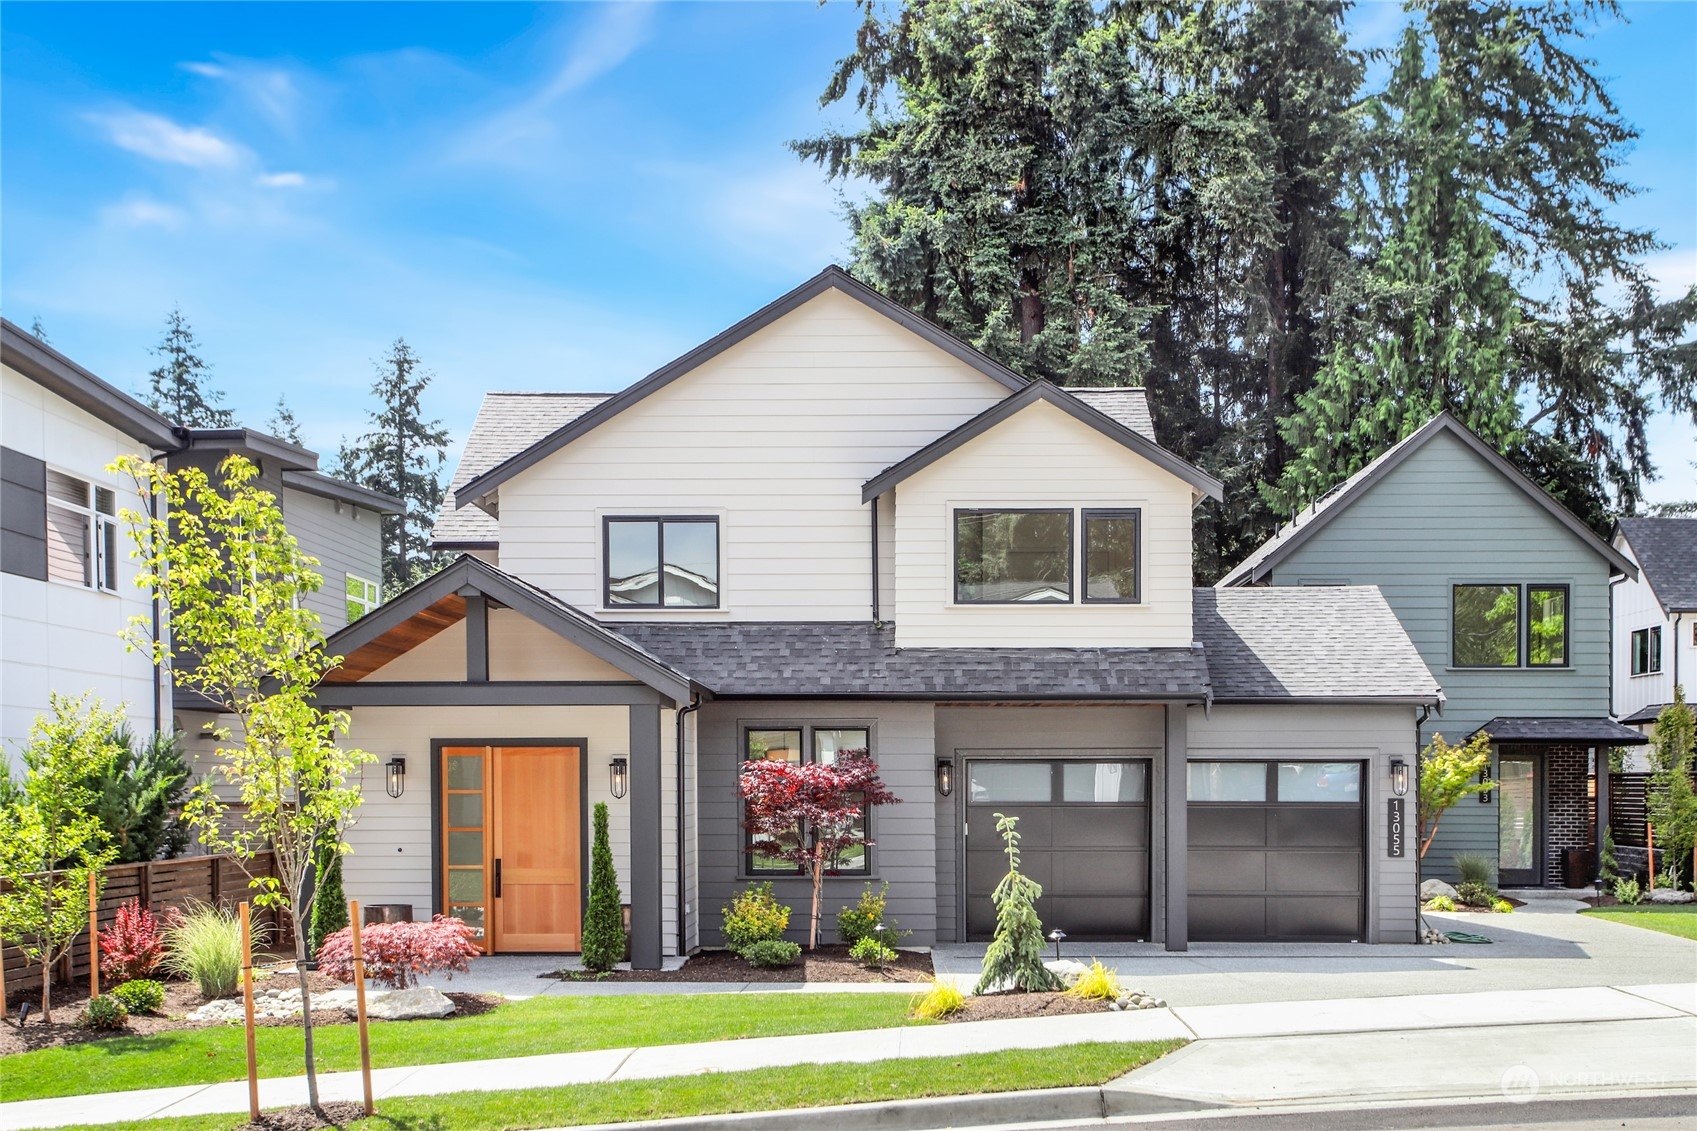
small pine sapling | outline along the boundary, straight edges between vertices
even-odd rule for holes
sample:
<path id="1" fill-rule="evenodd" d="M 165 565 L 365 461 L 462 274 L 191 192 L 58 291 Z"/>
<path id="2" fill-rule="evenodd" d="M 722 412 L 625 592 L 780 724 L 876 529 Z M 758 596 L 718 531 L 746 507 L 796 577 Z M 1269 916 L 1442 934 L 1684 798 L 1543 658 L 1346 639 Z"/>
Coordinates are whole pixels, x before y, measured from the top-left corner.
<path id="1" fill-rule="evenodd" d="M 1026 991 L 1056 991 L 1063 988 L 1058 978 L 1044 965 L 1043 952 L 1045 939 L 1034 906 L 1042 891 L 1041 885 L 1019 871 L 1019 849 L 1018 818 L 996 813 L 997 830 L 1004 840 L 1010 867 L 1008 872 L 996 886 L 991 897 L 997 912 L 997 922 L 993 938 L 986 950 L 981 977 L 973 993 L 981 994 L 1009 987 Z"/>
<path id="2" fill-rule="evenodd" d="M 592 861 L 588 907 L 584 925 L 581 952 L 584 968 L 597 972 L 609 971 L 625 956 L 626 939 L 622 916 L 621 897 L 609 836 L 609 810 L 605 802 L 597 802 L 594 807 Z"/>

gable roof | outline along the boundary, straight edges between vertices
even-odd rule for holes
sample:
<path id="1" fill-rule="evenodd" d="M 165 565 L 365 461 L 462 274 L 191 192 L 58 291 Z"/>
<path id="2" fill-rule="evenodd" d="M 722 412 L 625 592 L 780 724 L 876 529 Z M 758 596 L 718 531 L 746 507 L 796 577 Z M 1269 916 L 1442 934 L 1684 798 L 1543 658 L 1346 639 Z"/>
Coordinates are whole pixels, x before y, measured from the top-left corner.
<path id="1" fill-rule="evenodd" d="M 1107 414 L 1046 380 L 1036 380 L 867 481 L 863 486 L 862 502 L 869 502 L 907 478 L 1037 402 L 1047 403 L 1190 484 L 1198 491 L 1217 500 L 1222 498 L 1223 487 L 1220 481 L 1169 452 Z"/>
<path id="2" fill-rule="evenodd" d="M 356 683 L 388 662 L 465 617 L 465 596 L 480 594 L 527 617 L 676 702 L 686 701 L 693 689 L 690 679 L 635 643 L 623 637 L 549 593 L 468 555 L 463 556 L 331 636 L 326 643 L 326 652 L 344 657 L 343 665 L 325 677 L 328 684 Z"/>
<path id="3" fill-rule="evenodd" d="M 1459 440 L 1608 563 L 1613 571 L 1636 578 L 1638 569 L 1625 557 L 1445 410 L 1307 507 L 1218 582 L 1220 588 L 1253 584 L 1264 580 L 1275 566 L 1438 435 L 1447 433 Z"/>
<path id="4" fill-rule="evenodd" d="M 1063 390 L 1153 442 L 1157 442 L 1154 424 L 1148 402 L 1146 388 L 1139 386 L 1111 387 L 1070 387 L 1062 386 Z"/>
<path id="5" fill-rule="evenodd" d="M 497 547 L 499 538 L 499 519 L 479 507 L 458 507 L 457 493 L 464 485 L 580 417 L 614 395 L 609 393 L 486 392 L 450 485 L 443 498 L 432 533 L 432 546 L 439 551 Z"/>
<path id="6" fill-rule="evenodd" d="M 1216 702 L 1301 701 L 1362 701 L 1422 704 L 1442 703 L 1444 695 L 1404 629 L 1376 586 L 1317 586 L 1195 590 L 1193 601 L 1193 630 L 1206 655 Z"/>
<path id="7" fill-rule="evenodd" d="M 1665 613 L 1697 611 L 1697 518 L 1662 517 L 1620 518 L 1616 529 L 1629 545 L 1645 579 L 1653 590 Z"/>
<path id="8" fill-rule="evenodd" d="M 181 446 L 183 433 L 166 418 L 74 362 L 54 348 L 7 320 L 0 319 L 0 360 L 49 391 L 136 440 L 160 450 L 173 450 Z"/>
<path id="9" fill-rule="evenodd" d="M 860 281 L 838 266 L 830 265 L 816 276 L 519 452 L 466 482 L 455 495 L 457 508 L 473 503 L 499 514 L 490 496 L 504 481 L 553 454 L 586 433 L 826 291 L 836 291 L 873 309 L 1012 391 L 1026 385 L 1026 379 Z"/>

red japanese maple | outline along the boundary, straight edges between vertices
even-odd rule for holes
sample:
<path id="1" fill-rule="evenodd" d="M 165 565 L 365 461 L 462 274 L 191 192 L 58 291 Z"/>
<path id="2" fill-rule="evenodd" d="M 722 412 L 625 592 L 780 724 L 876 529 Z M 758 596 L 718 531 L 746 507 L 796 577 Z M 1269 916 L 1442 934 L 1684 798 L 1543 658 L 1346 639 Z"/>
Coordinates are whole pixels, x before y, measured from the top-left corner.
<path id="1" fill-rule="evenodd" d="M 795 764 L 773 760 L 750 760 L 743 765 L 738 786 L 746 804 L 743 825 L 751 834 L 753 852 L 794 863 L 810 877 L 813 889 L 808 948 L 816 948 L 819 936 L 822 877 L 839 869 L 849 849 L 872 844 L 861 818 L 870 807 L 896 803 L 900 800 L 878 777 L 877 765 L 863 749 L 839 751 L 834 763 Z"/>
<path id="2" fill-rule="evenodd" d="M 436 915 L 430 923 L 406 922 L 368 925 L 362 928 L 361 939 L 367 974 L 374 981 L 401 989 L 416 984 L 420 976 L 436 971 L 467 972 L 471 961 L 481 953 L 473 941 L 472 929 L 459 918 Z M 326 937 L 318 953 L 319 970 L 340 981 L 351 982 L 354 976 L 351 927 L 346 927 Z"/>

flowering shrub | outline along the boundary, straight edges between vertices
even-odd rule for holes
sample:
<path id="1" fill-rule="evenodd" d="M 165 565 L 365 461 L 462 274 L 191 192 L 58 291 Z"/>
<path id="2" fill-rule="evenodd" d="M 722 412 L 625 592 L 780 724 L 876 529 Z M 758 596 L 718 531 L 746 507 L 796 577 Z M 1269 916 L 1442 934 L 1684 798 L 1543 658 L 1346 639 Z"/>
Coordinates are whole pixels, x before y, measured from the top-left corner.
<path id="1" fill-rule="evenodd" d="M 165 950 L 161 924 L 151 912 L 140 905 L 139 900 L 133 899 L 119 907 L 113 925 L 100 933 L 100 966 L 102 975 L 112 982 L 121 983 L 147 978 L 161 961 Z"/>
<path id="2" fill-rule="evenodd" d="M 721 909 L 724 919 L 723 929 L 728 948 L 739 954 L 755 943 L 781 939 L 787 927 L 791 909 L 777 900 L 773 895 L 771 882 L 755 883 L 733 896 L 732 902 Z"/>
<path id="3" fill-rule="evenodd" d="M 401 989 L 415 984 L 419 976 L 437 971 L 467 972 L 472 959 L 481 953 L 474 943 L 472 930 L 462 919 L 438 915 L 429 923 L 382 923 L 362 927 L 361 939 L 368 977 L 379 983 Z M 351 982 L 354 976 L 351 926 L 327 936 L 317 956 L 321 971 L 342 982 Z"/>

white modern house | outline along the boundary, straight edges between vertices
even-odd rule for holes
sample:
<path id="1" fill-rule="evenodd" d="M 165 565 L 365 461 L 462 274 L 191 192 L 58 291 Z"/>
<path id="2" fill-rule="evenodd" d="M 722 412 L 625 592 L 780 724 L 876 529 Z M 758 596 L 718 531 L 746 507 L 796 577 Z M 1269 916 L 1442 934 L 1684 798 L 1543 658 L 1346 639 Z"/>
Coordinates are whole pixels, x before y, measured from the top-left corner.
<path id="1" fill-rule="evenodd" d="M 1613 710 L 1620 722 L 1653 735 L 1656 716 L 1672 700 L 1675 686 L 1684 686 L 1688 700 L 1697 681 L 1697 517 L 1642 517 L 1620 519 L 1613 534 L 1613 545 L 1639 567 L 1638 577 L 1616 579 L 1613 597 Z"/>
<path id="2" fill-rule="evenodd" d="M 1415 941 L 1417 881 L 1410 795 L 1418 719 L 1444 701 L 1437 683 L 1376 587 L 1193 589 L 1191 508 L 1222 485 L 1158 445 L 1142 389 L 1065 390 L 1015 374 L 833 267 L 618 394 L 498 394 L 486 397 L 434 537 L 462 557 L 331 638 L 344 663 L 320 689 L 320 702 L 352 711 L 354 742 L 377 755 L 344 870 L 349 897 L 465 917 L 490 951 L 576 951 L 583 917 L 589 807 L 608 802 L 637 968 L 721 942 L 718 910 L 742 884 L 771 879 L 781 897 L 800 906 L 808 887 L 794 870 L 752 854 L 740 825 L 738 769 L 747 758 L 829 761 L 845 750 L 868 749 L 901 802 L 868 815 L 873 844 L 826 881 L 829 914 L 870 882 L 889 881 L 890 912 L 919 944 L 988 937 L 990 889 L 1006 866 L 993 830 L 996 813 L 1020 816 L 1026 867 L 1045 887 L 1040 914 L 1075 939 L 1145 939 L 1181 951 L 1192 940 Z"/>

